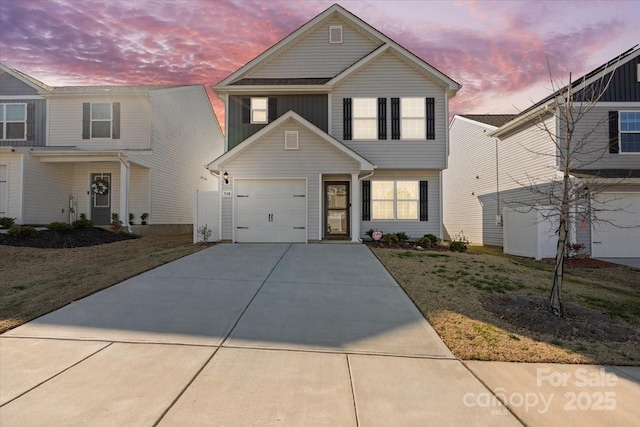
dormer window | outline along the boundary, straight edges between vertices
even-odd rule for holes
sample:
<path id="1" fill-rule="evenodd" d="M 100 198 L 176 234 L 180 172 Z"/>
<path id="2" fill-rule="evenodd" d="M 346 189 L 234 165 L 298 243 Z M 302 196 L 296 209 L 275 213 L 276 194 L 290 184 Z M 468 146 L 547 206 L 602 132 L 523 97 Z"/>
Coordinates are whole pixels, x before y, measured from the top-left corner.
<path id="1" fill-rule="evenodd" d="M 339 44 L 343 43 L 343 30 L 342 32 L 343 27 L 341 26 L 330 26 L 329 29 L 329 43 L 332 44 Z"/>
<path id="2" fill-rule="evenodd" d="M 268 123 L 268 98 L 251 98 L 251 124 L 264 124 Z"/>

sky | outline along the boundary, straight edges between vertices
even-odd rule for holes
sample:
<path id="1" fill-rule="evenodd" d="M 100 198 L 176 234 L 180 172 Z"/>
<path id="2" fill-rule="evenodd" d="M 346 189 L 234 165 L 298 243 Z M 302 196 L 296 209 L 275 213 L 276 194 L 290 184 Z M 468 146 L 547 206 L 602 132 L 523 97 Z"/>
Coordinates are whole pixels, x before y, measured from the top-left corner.
<path id="1" fill-rule="evenodd" d="M 215 84 L 337 1 L 307 0 L 0 0 L 0 62 L 34 77 L 51 86 L 131 84 L 204 84 L 207 88 Z M 338 1 L 339 4 L 427 62 L 464 86 L 450 103 L 450 114 L 517 113 L 551 93 L 550 71 L 556 81 L 566 84 L 570 72 L 576 78 L 640 43 L 640 0 L 581 1 L 452 1 L 398 0 Z M 210 91 L 210 98 L 220 122 L 224 123 L 223 104 Z"/>

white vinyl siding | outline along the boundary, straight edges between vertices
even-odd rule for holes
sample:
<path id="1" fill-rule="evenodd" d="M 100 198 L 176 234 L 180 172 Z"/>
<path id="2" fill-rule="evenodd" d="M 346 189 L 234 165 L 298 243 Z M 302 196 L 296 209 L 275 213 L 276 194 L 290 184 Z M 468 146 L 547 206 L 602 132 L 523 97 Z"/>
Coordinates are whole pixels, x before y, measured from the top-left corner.
<path id="1" fill-rule="evenodd" d="M 284 48 L 282 52 L 267 62 L 255 69 L 244 77 L 253 78 L 312 78 L 333 77 L 378 47 L 382 42 L 372 40 L 350 26 L 340 19 L 336 18 L 322 23 L 313 31 L 305 37 L 297 40 L 289 47 Z M 342 43 L 328 43 L 329 26 L 342 26 Z"/>
<path id="2" fill-rule="evenodd" d="M 389 99 L 393 97 L 420 97 L 424 105 L 425 97 L 433 97 L 435 101 L 435 140 L 391 140 L 391 112 L 387 107 L 387 139 L 371 141 L 356 140 L 344 141 L 346 145 L 382 169 L 443 169 L 446 165 L 446 145 L 447 123 L 444 88 L 406 63 L 393 53 L 387 52 L 347 78 L 333 89 L 331 98 L 332 111 L 330 135 L 342 141 L 343 135 L 343 99 L 368 97 L 373 98 L 383 97 Z"/>
<path id="3" fill-rule="evenodd" d="M 23 223 L 28 224 L 44 225 L 55 221 L 68 222 L 69 216 L 69 198 L 71 194 L 73 174 L 72 165 L 63 163 L 42 163 L 35 157 L 25 154 L 24 159 Z"/>
<path id="4" fill-rule="evenodd" d="M 77 219 L 81 214 L 85 214 L 87 218 L 91 219 L 91 207 L 92 203 L 91 188 L 91 174 L 111 174 L 110 191 L 110 201 L 109 199 L 111 213 L 120 213 L 120 165 L 115 162 L 87 162 L 85 163 L 76 163 L 67 165 L 73 172 L 73 179 L 72 194 L 76 196 L 77 210 Z M 127 222 L 127 218 L 120 218 L 123 222 Z"/>
<path id="5" fill-rule="evenodd" d="M 307 233 L 308 240 L 318 240 L 320 221 L 319 213 L 321 200 L 320 181 L 320 174 L 330 174 L 359 173 L 359 165 L 351 158 L 331 145 L 303 126 L 290 119 L 274 129 L 239 155 L 220 167 L 229 173 L 230 184 L 221 186 L 223 190 L 233 191 L 234 179 L 263 178 L 283 178 L 307 179 L 307 204 L 308 210 Z M 233 198 L 222 198 L 222 238 L 230 241 L 233 237 L 232 205 Z M 282 150 L 284 131 L 297 131 L 299 135 L 299 150 Z"/>
<path id="6" fill-rule="evenodd" d="M 49 102 L 49 140 L 48 145 L 54 146 L 73 147 L 95 150 L 124 149 L 151 149 L 149 124 L 150 116 L 150 108 L 148 98 L 144 95 L 110 95 L 107 100 L 103 97 L 88 97 L 78 96 L 52 97 Z M 120 121 L 120 139 L 102 138 L 82 139 L 83 102 L 99 103 L 121 102 Z"/>
<path id="7" fill-rule="evenodd" d="M 424 98 L 401 98 L 400 103 L 400 135 L 402 140 L 422 140 L 426 139 L 426 126 L 425 113 L 426 107 Z"/>
<path id="8" fill-rule="evenodd" d="M 0 201 L 0 203 L 4 203 L 4 207 L 3 212 L 0 212 L 0 216 L 4 216 L 14 218 L 18 224 L 22 221 L 20 208 L 22 199 L 22 170 L 23 154 L 17 151 L 15 152 L 0 152 L 0 168 L 4 168 L 3 177 L 5 181 L 4 188 L 6 192 L 2 197 L 4 197 L 4 201 Z"/>
<path id="9" fill-rule="evenodd" d="M 353 140 L 368 140 L 377 139 L 377 98 L 353 98 Z"/>
<path id="10" fill-rule="evenodd" d="M 140 215 L 143 213 L 150 213 L 150 170 L 146 168 L 133 164 L 130 169 L 129 206 L 129 213 L 133 213 L 135 216 L 135 223 L 140 225 Z"/>

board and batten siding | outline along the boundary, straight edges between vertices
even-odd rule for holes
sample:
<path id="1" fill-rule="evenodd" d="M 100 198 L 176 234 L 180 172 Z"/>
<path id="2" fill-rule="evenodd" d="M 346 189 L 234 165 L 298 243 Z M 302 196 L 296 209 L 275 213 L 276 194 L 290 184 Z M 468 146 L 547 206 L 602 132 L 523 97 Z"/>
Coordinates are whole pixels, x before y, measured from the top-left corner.
<path id="1" fill-rule="evenodd" d="M 47 105 L 47 101 L 44 99 L 13 99 L 9 100 L 0 98 L 0 104 L 8 103 L 15 104 L 34 104 L 34 138 L 30 140 L 0 140 L 0 146 L 23 147 L 40 147 L 46 145 L 47 131 L 46 127 Z"/>
<path id="2" fill-rule="evenodd" d="M 360 232 L 361 230 L 361 238 L 366 236 L 366 232 L 370 229 L 378 229 L 385 233 L 390 233 L 405 232 L 411 238 L 419 238 L 427 234 L 433 234 L 439 237 L 441 220 L 440 211 L 440 185 L 439 170 L 389 170 L 377 169 L 373 175 L 367 179 L 371 181 L 428 181 L 428 187 L 427 199 L 428 207 L 428 221 L 408 220 L 381 220 L 361 221 Z"/>
<path id="3" fill-rule="evenodd" d="M 318 240 L 320 224 L 319 212 L 321 200 L 320 174 L 343 174 L 359 173 L 360 167 L 355 161 L 293 119 L 289 119 L 278 126 L 237 156 L 221 166 L 221 170 L 228 172 L 230 179 L 229 185 L 222 185 L 222 190 L 233 190 L 233 180 L 247 178 L 307 178 L 307 240 Z M 233 198 L 222 198 L 222 240 L 229 240 L 233 239 Z M 284 131 L 299 131 L 299 150 L 284 150 Z"/>
<path id="4" fill-rule="evenodd" d="M 193 224 L 194 216 L 193 207 L 196 190 L 215 191 L 218 187 L 217 178 L 211 175 L 205 167 L 209 162 L 223 154 L 224 146 L 224 138 L 203 86 L 184 87 L 155 90 L 150 92 L 151 108 L 151 155 L 128 154 L 131 161 L 149 168 L 150 190 L 151 195 L 150 208 L 143 212 L 149 212 L 149 224 Z M 142 212 L 135 212 L 137 217 Z"/>
<path id="5" fill-rule="evenodd" d="M 610 73 L 588 86 L 582 91 L 577 92 L 574 99 L 587 101 L 593 97 L 592 93 L 599 93 L 603 82 L 610 82 L 607 89 L 599 100 L 599 102 L 640 102 L 640 78 L 639 73 L 640 55 L 639 55 L 616 68 L 612 78 Z"/>
<path id="6" fill-rule="evenodd" d="M 482 124 L 455 117 L 450 128 L 450 150 L 448 168 L 443 171 L 443 220 L 446 237 L 450 238 L 462 231 L 472 244 L 495 245 L 502 246 L 502 227 L 495 225 L 495 215 L 499 213 L 497 205 L 496 156 L 496 138 L 487 136 L 495 127 Z"/>
<path id="7" fill-rule="evenodd" d="M 406 63 L 393 53 L 387 52 L 338 84 L 332 91 L 332 124 L 331 135 L 380 168 L 409 169 L 444 169 L 446 165 L 446 137 L 448 120 L 445 103 L 445 89 Z M 435 139 L 414 141 L 391 139 L 391 116 L 390 97 L 433 97 L 435 101 Z M 343 141 L 343 99 L 358 97 L 376 98 L 381 97 L 387 98 L 387 126 L 388 132 L 386 140 L 359 141 L 353 140 Z"/>
<path id="8" fill-rule="evenodd" d="M 0 217 L 4 216 L 16 219 L 16 223 L 22 223 L 22 217 L 21 213 L 22 183 L 23 172 L 22 160 L 23 154 L 18 152 L 8 152 L 0 151 L 0 166 L 5 168 L 5 173 L 6 185 L 5 183 L 6 193 L 5 197 L 6 205 L 6 212 L 0 212 Z"/>
<path id="9" fill-rule="evenodd" d="M 80 149 L 99 150 L 122 149 L 150 149 L 149 119 L 150 115 L 150 109 L 149 102 L 145 95 L 118 95 L 111 94 L 103 96 L 61 96 L 51 97 L 49 104 L 49 146 L 76 147 Z M 83 105 L 85 103 L 106 103 L 121 102 L 120 121 L 120 139 L 104 138 L 82 139 L 83 111 Z"/>
<path id="10" fill-rule="evenodd" d="M 9 96 L 32 95 L 38 95 L 38 90 L 30 85 L 29 85 L 17 78 L 6 72 L 0 71 L 0 96 Z"/>
<path id="11" fill-rule="evenodd" d="M 596 106 L 583 117 L 577 124 L 572 140 L 572 145 L 580 144 L 585 141 L 582 149 L 575 154 L 571 169 L 621 169 L 636 170 L 640 169 L 640 153 L 609 153 L 609 132 L 608 111 L 640 111 L 640 102 L 634 106 L 616 107 Z M 561 121 L 558 130 L 562 142 L 566 137 L 566 129 Z"/>
<path id="12" fill-rule="evenodd" d="M 294 41 L 293 45 L 284 48 L 282 52 L 269 61 L 260 66 L 244 77 L 249 78 L 322 78 L 333 77 L 362 58 L 382 44 L 379 40 L 374 41 L 356 30 L 340 18 L 335 18 L 328 21 L 321 23 L 303 38 Z M 343 43 L 329 43 L 329 26 L 343 26 Z"/>
<path id="13" fill-rule="evenodd" d="M 282 95 L 263 95 L 255 94 L 250 96 L 246 96 L 230 95 L 228 109 L 229 113 L 227 134 L 228 142 L 228 149 L 231 149 L 266 126 L 268 124 L 260 124 L 242 123 L 243 108 L 242 103 L 242 98 L 261 97 L 276 98 L 277 112 L 276 110 L 275 119 L 292 110 L 319 128 L 326 132 L 328 131 L 328 96 L 324 94 Z"/>

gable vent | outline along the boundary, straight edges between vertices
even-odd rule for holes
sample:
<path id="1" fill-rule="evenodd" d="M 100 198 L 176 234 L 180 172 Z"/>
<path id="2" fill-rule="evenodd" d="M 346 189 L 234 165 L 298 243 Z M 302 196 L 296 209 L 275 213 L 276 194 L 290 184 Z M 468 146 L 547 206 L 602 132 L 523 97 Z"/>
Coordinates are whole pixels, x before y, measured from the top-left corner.
<path id="1" fill-rule="evenodd" d="M 329 43 L 334 44 L 339 44 L 343 43 L 343 35 L 342 26 L 330 26 L 329 29 Z"/>
<path id="2" fill-rule="evenodd" d="M 299 138 L 298 131 L 285 131 L 285 150 L 298 150 L 299 148 Z"/>

